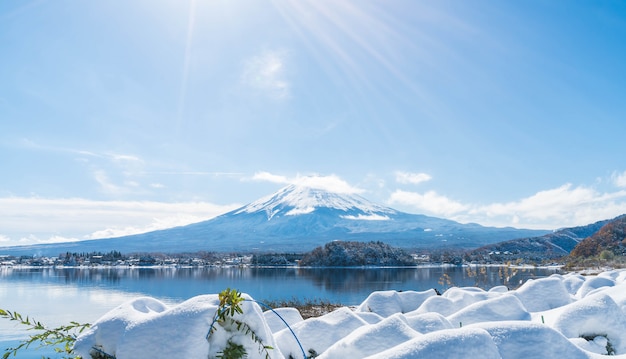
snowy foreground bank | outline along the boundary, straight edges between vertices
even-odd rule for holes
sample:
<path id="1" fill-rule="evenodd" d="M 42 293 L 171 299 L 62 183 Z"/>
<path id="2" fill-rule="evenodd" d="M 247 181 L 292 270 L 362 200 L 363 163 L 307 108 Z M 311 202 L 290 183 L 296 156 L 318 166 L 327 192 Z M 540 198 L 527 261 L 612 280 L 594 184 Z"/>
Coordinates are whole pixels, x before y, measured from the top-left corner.
<path id="1" fill-rule="evenodd" d="M 406 291 L 402 292 L 388 291 L 374 292 L 356 308 L 341 308 L 323 316 L 304 320 L 295 308 L 283 308 L 264 312 L 249 296 L 242 304 L 243 314 L 235 313 L 233 318 L 246 325 L 242 327 L 215 324 L 214 320 L 219 303 L 218 294 L 194 297 L 171 308 L 157 300 L 145 297 L 132 300 L 107 313 L 76 341 L 75 350 L 87 359 L 96 348 L 119 359 L 137 358 L 212 358 L 224 354 L 228 346 L 241 345 L 246 351 L 249 358 L 301 358 L 316 353 L 318 358 L 484 358 L 563 358 L 574 359 L 601 358 L 609 354 L 626 359 L 626 270 L 605 271 L 595 276 L 583 276 L 578 274 L 556 275 L 527 282 L 517 290 L 508 291 L 506 287 L 495 287 L 488 291 L 473 287 L 451 288 L 439 296 L 432 290 L 421 292 Z M 289 324 L 290 329 L 284 324 L 277 313 Z M 212 323 L 216 329 L 208 336 Z"/>

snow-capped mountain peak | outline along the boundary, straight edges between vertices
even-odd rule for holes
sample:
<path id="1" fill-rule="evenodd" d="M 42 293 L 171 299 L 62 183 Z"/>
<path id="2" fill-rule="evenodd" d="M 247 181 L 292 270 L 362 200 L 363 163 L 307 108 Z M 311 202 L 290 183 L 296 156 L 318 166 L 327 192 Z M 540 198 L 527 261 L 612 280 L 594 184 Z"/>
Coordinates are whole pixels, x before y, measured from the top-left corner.
<path id="1" fill-rule="evenodd" d="M 269 196 L 260 199 L 240 208 L 209 220 L 178 227 L 122 237 L 64 243 L 15 247 L 9 252 L 4 248 L 3 253 L 19 253 L 26 255 L 55 255 L 66 252 L 104 252 L 115 250 L 125 253 L 150 252 L 178 253 L 210 250 L 235 252 L 258 251 L 281 253 L 301 253 L 335 240 L 380 241 L 402 248 L 475 248 L 511 239 L 535 237 L 546 234 L 547 231 L 486 227 L 474 224 L 463 224 L 446 219 L 405 213 L 373 203 L 355 194 L 337 193 L 315 187 L 297 186 L 288 186 Z"/>
<path id="2" fill-rule="evenodd" d="M 236 211 L 235 214 L 248 213 L 265 212 L 269 221 L 277 215 L 284 216 L 293 216 L 311 213 L 320 208 L 324 208 L 338 210 L 346 213 L 341 217 L 348 219 L 371 220 L 382 220 L 389 219 L 388 215 L 398 213 L 394 210 L 371 202 L 357 195 L 335 193 L 320 189 L 302 186 L 290 185 L 285 187 L 273 194 L 259 199 Z"/>

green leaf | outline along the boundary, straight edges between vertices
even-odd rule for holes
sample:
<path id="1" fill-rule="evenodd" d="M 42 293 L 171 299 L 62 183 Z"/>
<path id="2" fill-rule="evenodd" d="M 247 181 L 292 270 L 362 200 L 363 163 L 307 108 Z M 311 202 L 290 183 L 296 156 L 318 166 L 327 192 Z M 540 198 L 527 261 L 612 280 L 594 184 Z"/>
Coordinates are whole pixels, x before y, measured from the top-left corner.
<path id="1" fill-rule="evenodd" d="M 75 332 L 78 331 L 79 333 L 91 326 L 88 324 L 81 324 L 77 322 L 71 322 L 70 325 L 62 326 L 52 329 L 47 328 L 44 324 L 29 317 L 24 318 L 20 313 L 0 309 L 0 317 L 14 321 L 18 321 L 22 324 L 28 327 L 27 330 L 40 331 L 44 331 L 34 335 L 23 341 L 16 348 L 6 348 L 2 358 L 5 359 L 12 355 L 16 357 L 19 350 L 26 349 L 33 343 L 39 343 L 39 347 L 61 345 L 61 348 L 55 347 L 54 350 L 59 353 L 73 354 L 72 348 L 77 336 Z M 80 357 L 73 357 L 76 359 Z"/>

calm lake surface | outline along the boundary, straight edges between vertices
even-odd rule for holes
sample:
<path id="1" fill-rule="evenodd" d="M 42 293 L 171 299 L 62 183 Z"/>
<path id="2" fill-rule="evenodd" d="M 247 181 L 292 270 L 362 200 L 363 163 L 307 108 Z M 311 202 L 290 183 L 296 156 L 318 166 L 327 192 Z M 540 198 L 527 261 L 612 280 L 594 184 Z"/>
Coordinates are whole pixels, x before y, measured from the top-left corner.
<path id="1" fill-rule="evenodd" d="M 536 268 L 489 267 L 451 267 L 388 268 L 126 268 L 16 268 L 0 267 L 0 308 L 17 312 L 32 317 L 50 327 L 66 324 L 73 320 L 82 323 L 92 323 L 109 310 L 128 300 L 141 296 L 151 296 L 172 305 L 198 295 L 217 293 L 228 287 L 247 293 L 257 300 L 264 301 L 287 299 L 318 299 L 349 305 L 358 305 L 372 292 L 379 290 L 411 290 L 420 291 L 435 288 L 441 292 L 452 286 L 476 286 L 486 289 L 501 285 L 516 288 L 528 279 L 548 276 L 557 273 L 556 269 Z M 29 334 L 18 325 L 3 319 L 0 323 L 0 354 L 6 347 L 15 345 Z M 38 351 L 31 356 L 21 354 L 19 358 L 40 358 L 44 352 Z M 56 357 L 46 352 L 52 358 Z"/>

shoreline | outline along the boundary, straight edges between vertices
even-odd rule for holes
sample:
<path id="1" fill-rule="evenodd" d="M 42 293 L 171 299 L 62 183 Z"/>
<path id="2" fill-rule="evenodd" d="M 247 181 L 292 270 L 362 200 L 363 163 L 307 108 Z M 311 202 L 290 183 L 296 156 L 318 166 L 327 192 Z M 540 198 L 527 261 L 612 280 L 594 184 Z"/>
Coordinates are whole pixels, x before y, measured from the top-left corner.
<path id="1" fill-rule="evenodd" d="M 504 263 L 499 263 L 479 264 L 475 263 L 459 264 L 446 264 L 448 263 L 437 264 L 433 263 L 413 266 L 305 266 L 291 265 L 279 266 L 240 264 L 202 265 L 102 265 L 98 264 L 82 265 L 33 265 L 11 264 L 0 264 L 0 268 L 33 269 L 136 269 L 193 269 L 216 268 L 248 268 L 252 269 L 256 268 L 281 269 L 401 269 L 442 268 L 448 268 L 459 267 L 463 268 L 484 267 L 504 267 L 516 269 L 546 269 L 563 270 L 564 265 L 516 265 Z M 581 271 L 604 271 L 617 269 L 612 267 L 605 267 L 603 268 L 592 268 L 584 269 Z M 571 272 L 581 272 L 577 270 Z"/>

